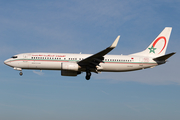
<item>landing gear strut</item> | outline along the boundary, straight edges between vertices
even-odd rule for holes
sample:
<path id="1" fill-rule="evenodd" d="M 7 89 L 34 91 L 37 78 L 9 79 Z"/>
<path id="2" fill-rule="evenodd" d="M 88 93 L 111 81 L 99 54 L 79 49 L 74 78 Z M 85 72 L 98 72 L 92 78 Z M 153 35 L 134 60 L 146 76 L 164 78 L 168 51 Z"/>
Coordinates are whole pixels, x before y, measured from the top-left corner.
<path id="1" fill-rule="evenodd" d="M 18 74 L 21 76 L 24 74 L 21 72 Z"/>
<path id="2" fill-rule="evenodd" d="M 91 76 L 91 73 L 89 69 L 87 69 L 86 72 L 86 78 L 85 76 L 86 80 L 89 80 Z"/>

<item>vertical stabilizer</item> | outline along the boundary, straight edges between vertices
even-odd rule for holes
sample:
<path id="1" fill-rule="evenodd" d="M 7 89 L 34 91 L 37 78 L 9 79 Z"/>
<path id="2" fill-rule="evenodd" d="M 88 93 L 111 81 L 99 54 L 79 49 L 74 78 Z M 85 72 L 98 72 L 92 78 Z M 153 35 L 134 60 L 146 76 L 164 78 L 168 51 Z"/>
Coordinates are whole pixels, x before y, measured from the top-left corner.
<path id="1" fill-rule="evenodd" d="M 165 27 L 164 29 L 156 38 L 148 47 L 148 49 L 147 47 L 144 51 L 137 53 L 131 55 L 145 56 L 149 56 L 156 57 L 160 56 L 165 55 L 166 50 L 170 36 L 172 28 L 173 27 Z"/>

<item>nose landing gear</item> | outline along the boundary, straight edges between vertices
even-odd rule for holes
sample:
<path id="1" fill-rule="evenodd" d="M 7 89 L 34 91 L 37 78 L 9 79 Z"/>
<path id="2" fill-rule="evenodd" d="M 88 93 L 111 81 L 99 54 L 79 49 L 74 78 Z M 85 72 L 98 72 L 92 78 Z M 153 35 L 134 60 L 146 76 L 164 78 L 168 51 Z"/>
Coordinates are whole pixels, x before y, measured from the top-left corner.
<path id="1" fill-rule="evenodd" d="M 22 71 L 18 74 L 21 76 L 23 75 Z"/>

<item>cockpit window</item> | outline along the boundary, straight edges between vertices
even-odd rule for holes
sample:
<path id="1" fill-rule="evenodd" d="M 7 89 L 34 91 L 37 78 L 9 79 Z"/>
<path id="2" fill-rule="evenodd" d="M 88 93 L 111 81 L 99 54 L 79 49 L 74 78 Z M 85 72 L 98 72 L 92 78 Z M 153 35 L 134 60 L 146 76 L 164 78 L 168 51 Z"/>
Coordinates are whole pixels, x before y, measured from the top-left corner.
<path id="1" fill-rule="evenodd" d="M 10 58 L 15 58 L 13 59 L 17 58 L 17 56 L 13 56 Z"/>

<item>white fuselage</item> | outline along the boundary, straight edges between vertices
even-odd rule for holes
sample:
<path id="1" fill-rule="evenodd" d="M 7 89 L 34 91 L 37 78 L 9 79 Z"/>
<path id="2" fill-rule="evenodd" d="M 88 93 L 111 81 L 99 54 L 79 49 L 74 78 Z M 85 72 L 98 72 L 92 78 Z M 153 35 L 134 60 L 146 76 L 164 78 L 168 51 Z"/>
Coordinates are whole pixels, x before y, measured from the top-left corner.
<path id="1" fill-rule="evenodd" d="M 84 59 L 92 55 L 90 54 L 77 54 L 57 53 L 25 53 L 23 54 L 18 54 L 16 58 L 12 58 L 8 59 L 4 62 L 5 64 L 12 67 L 17 70 L 25 69 L 29 69 L 48 70 L 61 70 L 62 68 L 61 64 L 66 62 L 75 63 Z M 124 56 L 126 55 L 105 55 L 104 58 L 103 62 L 100 63 L 98 67 L 97 65 L 97 70 L 100 72 L 120 72 L 137 70 L 146 68 L 153 67 L 159 65 L 155 61 L 148 57 L 143 57 L 130 55 Z M 82 69 L 80 67 L 78 71 L 86 71 Z"/>

